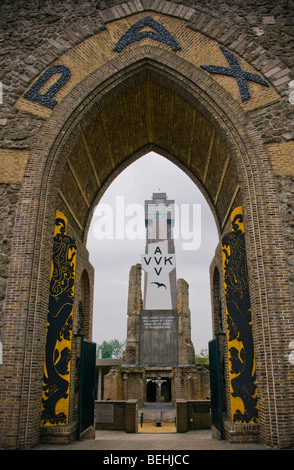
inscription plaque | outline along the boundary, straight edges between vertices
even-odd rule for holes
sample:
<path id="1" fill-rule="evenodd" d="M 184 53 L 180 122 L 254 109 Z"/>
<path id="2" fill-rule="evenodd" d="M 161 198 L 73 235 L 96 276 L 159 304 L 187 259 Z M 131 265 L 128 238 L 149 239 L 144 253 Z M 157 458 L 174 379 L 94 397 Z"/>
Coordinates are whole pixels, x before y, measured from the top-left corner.
<path id="1" fill-rule="evenodd" d="M 114 421 L 114 405 L 112 404 L 98 403 L 96 405 L 96 421 L 100 423 L 113 423 Z"/>
<path id="2" fill-rule="evenodd" d="M 140 316 L 140 365 L 176 365 L 178 356 L 177 352 L 178 320 L 178 315 L 176 310 L 142 310 Z"/>

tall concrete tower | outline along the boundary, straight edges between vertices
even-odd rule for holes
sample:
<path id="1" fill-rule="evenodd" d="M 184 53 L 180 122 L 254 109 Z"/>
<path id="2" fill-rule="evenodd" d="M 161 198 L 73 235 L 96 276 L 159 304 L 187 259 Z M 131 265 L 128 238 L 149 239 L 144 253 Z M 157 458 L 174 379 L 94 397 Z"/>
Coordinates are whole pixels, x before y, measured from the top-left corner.
<path id="1" fill-rule="evenodd" d="M 174 222 L 174 200 L 168 200 L 165 193 L 153 193 L 153 199 L 145 201 L 146 251 L 141 257 L 141 265 L 145 275 L 144 282 L 143 308 L 140 313 L 140 326 L 139 361 L 140 365 L 154 365 L 159 366 L 176 365 L 178 361 L 178 329 L 177 296 L 176 264 L 173 232 Z"/>
<path id="2" fill-rule="evenodd" d="M 145 253 L 141 258 L 142 269 L 145 271 L 144 290 L 144 309 L 149 310 L 164 310 L 175 309 L 177 305 L 176 272 L 176 262 L 174 240 L 173 236 L 174 218 L 174 200 L 167 200 L 166 193 L 153 193 L 152 200 L 145 200 L 146 247 Z"/>

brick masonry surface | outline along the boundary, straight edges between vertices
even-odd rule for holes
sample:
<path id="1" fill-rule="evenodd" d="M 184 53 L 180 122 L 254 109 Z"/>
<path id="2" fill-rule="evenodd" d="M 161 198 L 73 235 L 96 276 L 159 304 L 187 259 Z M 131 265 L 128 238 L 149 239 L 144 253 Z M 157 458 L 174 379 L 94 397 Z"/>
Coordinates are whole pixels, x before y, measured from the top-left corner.
<path id="1" fill-rule="evenodd" d="M 234 0 L 220 2 L 199 0 L 178 3 L 162 0 L 138 0 L 123 2 L 107 0 L 48 2 L 3 0 L 0 7 L 1 80 L 4 100 L 0 106 L 0 213 L 0 337 L 3 347 L 3 362 L 0 366 L 0 418 L 1 422 L 0 445 L 4 448 L 24 448 L 36 444 L 40 437 L 40 407 L 53 228 L 56 209 L 65 213 L 69 222 L 68 233 L 76 239 L 78 253 L 76 302 L 74 308 L 74 333 L 80 325 L 78 301 L 84 299 L 86 311 L 83 327 L 87 337 L 91 337 L 93 271 L 89 263 L 85 242 L 94 205 L 116 175 L 132 161 L 150 149 L 156 149 L 187 171 L 203 190 L 218 221 L 220 236 L 229 230 L 229 215 L 234 206 L 243 205 L 255 348 L 260 422 L 258 436 L 265 444 L 282 447 L 294 446 L 293 383 L 293 364 L 288 360 L 294 335 L 293 318 L 294 269 L 293 198 L 294 170 L 293 166 L 294 108 L 289 101 L 289 83 L 293 78 L 293 7 L 289 1 L 274 5 L 269 1 L 241 2 Z M 45 71 L 55 65 L 63 65 L 71 70 L 71 77 L 55 96 L 58 103 L 53 110 L 23 97 Z M 114 52 L 114 46 L 129 27 L 147 15 L 165 27 L 182 47 L 175 52 L 169 44 L 146 37 L 127 46 L 120 52 Z M 243 70 L 262 76 L 269 87 L 249 82 L 251 98 L 242 103 L 236 79 L 226 75 L 214 75 L 202 69 L 200 65 L 230 66 L 220 48 L 231 51 Z M 70 424 L 63 434 L 74 434 L 78 394 L 71 380 Z M 42 93 L 54 85 L 56 78 L 52 75 Z M 78 358 L 78 343 L 72 351 Z"/>

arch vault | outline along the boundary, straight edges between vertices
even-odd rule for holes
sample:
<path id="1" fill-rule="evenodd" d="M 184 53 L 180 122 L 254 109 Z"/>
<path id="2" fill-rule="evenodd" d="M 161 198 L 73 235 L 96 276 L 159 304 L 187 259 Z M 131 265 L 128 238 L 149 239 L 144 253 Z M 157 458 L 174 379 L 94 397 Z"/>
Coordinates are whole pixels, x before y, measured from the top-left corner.
<path id="1" fill-rule="evenodd" d="M 16 120 L 26 116 L 38 125 L 38 132 L 32 132 L 29 146 L 25 149 L 4 149 L 4 158 L 14 155 L 10 163 L 19 190 L 1 336 L 3 359 L 1 366 L 1 416 L 6 417 L 1 428 L 3 447 L 22 448 L 34 445 L 42 437 L 75 436 L 77 395 L 74 378 L 78 345 L 76 334 L 81 332 L 91 340 L 93 280 L 93 269 L 89 262 L 86 248 L 87 232 L 95 206 L 110 183 L 126 167 L 149 150 L 154 150 L 171 160 L 187 173 L 203 192 L 214 214 L 221 240 L 231 229 L 231 216 L 242 206 L 251 308 L 251 317 L 258 402 L 258 419 L 253 422 L 234 422 L 228 413 L 226 429 L 228 439 L 232 439 L 239 425 L 249 439 L 258 439 L 268 445 L 291 447 L 294 438 L 293 391 L 293 365 L 288 359 L 290 342 L 294 334 L 288 270 L 271 147 L 266 145 L 251 115 L 281 100 L 278 89 L 242 55 L 191 25 L 193 9 L 185 6 L 173 9 L 167 14 L 154 8 L 135 8 L 135 2 L 128 2 L 123 9 L 104 9 L 101 14 L 102 28 L 59 54 L 34 76 L 14 102 Z M 54 276 L 51 269 L 52 255 L 66 235 L 72 254 L 76 252 L 74 270 L 71 264 L 67 267 L 73 280 L 68 292 L 67 303 L 71 303 L 71 342 L 66 346 L 71 353 L 68 388 L 61 399 L 68 400 L 66 413 L 60 406 L 59 416 L 64 416 L 64 421 L 52 423 L 41 418 L 43 376 L 48 325 L 48 301 Z M 224 295 L 220 244 L 212 265 L 214 298 L 219 302 L 213 309 L 219 315 L 219 304 Z M 224 346 L 227 362 L 227 408 L 231 407 L 228 346 Z M 213 323 L 215 331 L 222 323 L 218 317 Z M 6 183 L 14 182 L 8 176 Z M 62 336 L 60 328 L 55 334 Z"/>

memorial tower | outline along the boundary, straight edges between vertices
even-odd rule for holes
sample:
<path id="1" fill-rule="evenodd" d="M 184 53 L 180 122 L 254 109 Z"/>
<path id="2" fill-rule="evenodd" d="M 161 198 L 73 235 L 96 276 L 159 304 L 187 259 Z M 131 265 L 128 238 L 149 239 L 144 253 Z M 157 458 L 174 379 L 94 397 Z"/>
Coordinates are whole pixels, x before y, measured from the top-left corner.
<path id="1" fill-rule="evenodd" d="M 165 402 L 175 403 L 176 399 L 201 399 L 209 397 L 209 386 L 208 371 L 195 366 L 195 353 L 191 338 L 191 324 L 189 304 L 188 283 L 183 279 L 176 279 L 176 258 L 174 238 L 175 210 L 175 201 L 168 199 L 166 193 L 153 193 L 151 200 L 145 200 L 145 213 L 146 241 L 145 252 L 141 257 L 141 262 L 130 269 L 128 304 L 127 340 L 121 370 L 112 371 L 104 379 L 104 390 L 106 395 L 116 399 L 138 399 L 139 407 L 148 402 Z M 142 270 L 145 274 L 142 283 Z"/>
<path id="2" fill-rule="evenodd" d="M 139 365 L 160 365 L 165 366 L 178 364 L 178 326 L 177 303 L 176 260 L 173 232 L 174 220 L 174 201 L 168 200 L 165 193 L 153 193 L 152 200 L 145 201 L 146 251 L 141 258 L 141 264 L 144 271 L 144 287 L 143 308 L 140 314 Z"/>

